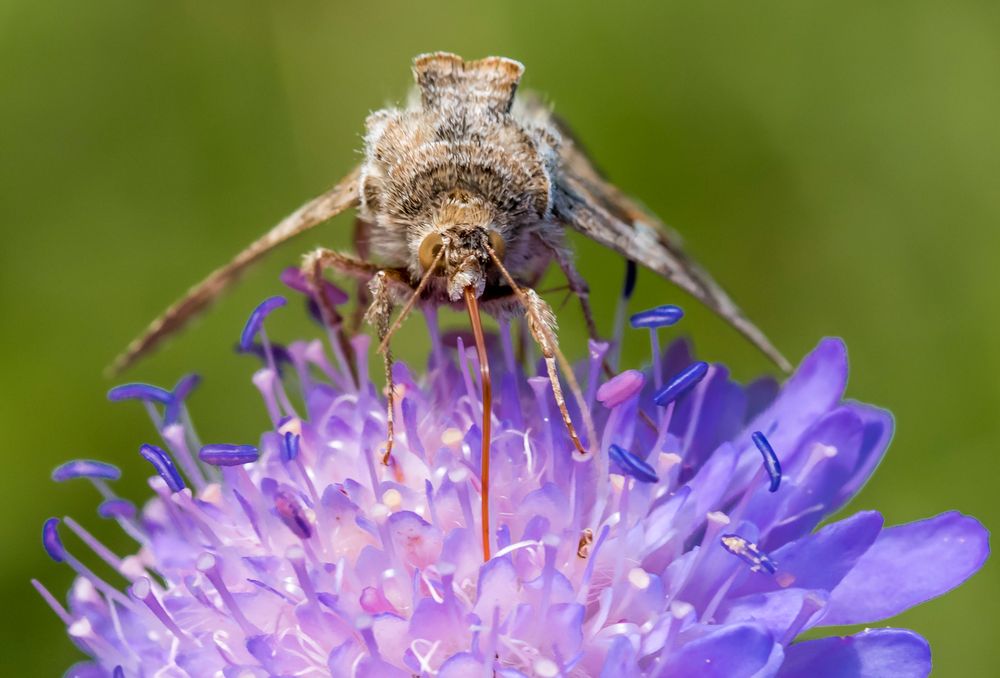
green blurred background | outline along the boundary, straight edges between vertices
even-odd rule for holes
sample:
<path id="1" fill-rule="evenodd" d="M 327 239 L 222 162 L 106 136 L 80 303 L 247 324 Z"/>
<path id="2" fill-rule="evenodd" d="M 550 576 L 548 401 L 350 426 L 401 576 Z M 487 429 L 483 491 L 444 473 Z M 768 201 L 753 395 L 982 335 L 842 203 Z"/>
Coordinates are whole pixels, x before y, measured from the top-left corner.
<path id="1" fill-rule="evenodd" d="M 124 467 L 123 494 L 142 499 L 148 469 L 135 450 L 154 435 L 138 406 L 106 403 L 101 369 L 156 312 L 288 211 L 341 176 L 358 159 L 363 118 L 371 110 L 406 97 L 410 59 L 419 52 L 451 49 L 468 57 L 505 54 L 527 64 L 526 86 L 547 93 L 559 113 L 570 119 L 608 174 L 685 234 L 691 249 L 789 356 L 797 361 L 824 334 L 845 336 L 852 355 L 850 396 L 891 408 L 899 426 L 889 456 L 853 508 L 878 508 L 895 524 L 957 507 L 993 526 L 1000 517 L 996 491 L 1000 365 L 1000 6 L 992 0 L 679 2 L 635 3 L 511 1 L 474 6 L 468 2 L 56 1 L 0 1 L 0 423 L 4 444 L 0 568 L 3 675 L 57 675 L 78 656 L 55 618 L 27 585 L 35 575 L 60 592 L 70 584 L 69 569 L 48 562 L 38 542 L 43 518 L 72 514 L 120 550 L 128 543 L 95 516 L 96 495 L 85 483 L 51 484 L 50 468 L 78 455 L 108 459 Z M 279 292 L 276 273 L 316 243 L 347 248 L 350 219 L 342 217 L 278 252 L 195 328 L 129 376 L 167 385 L 190 369 L 206 377 L 192 404 L 203 437 L 215 441 L 252 441 L 265 424 L 265 412 L 248 380 L 255 364 L 231 351 L 246 313 L 263 296 Z M 997 565 L 991 562 L 965 588 L 892 621 L 923 632 L 933 644 L 938 676 L 994 676 L 1000 655 L 996 635 Z M 732 331 L 663 282 L 643 274 L 633 308 L 678 300 L 691 311 L 685 325 L 704 356 L 729 362 L 743 379 L 771 368 Z M 608 251 L 580 242 L 581 267 L 593 286 L 598 315 L 609 318 L 622 267 Z M 574 306 L 560 314 L 568 352 L 581 356 L 584 327 Z M 420 322 L 412 322 L 399 345 L 404 358 L 417 359 L 427 345 Z M 314 329 L 294 312 L 276 317 L 273 335 L 285 339 Z M 644 340 L 633 338 L 626 361 L 645 358 Z"/>

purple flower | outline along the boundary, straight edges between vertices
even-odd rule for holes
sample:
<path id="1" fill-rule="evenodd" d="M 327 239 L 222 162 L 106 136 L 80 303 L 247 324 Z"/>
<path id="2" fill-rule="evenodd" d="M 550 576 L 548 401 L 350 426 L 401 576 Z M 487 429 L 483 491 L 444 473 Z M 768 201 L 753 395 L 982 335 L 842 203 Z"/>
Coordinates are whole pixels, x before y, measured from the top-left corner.
<path id="1" fill-rule="evenodd" d="M 491 496 L 491 560 L 482 563 L 479 466 L 481 404 L 475 350 L 437 345 L 425 371 L 396 364 L 396 440 L 388 465 L 381 464 L 386 428 L 384 398 L 364 370 L 368 337 L 353 338 L 360 386 L 338 352 L 331 361 L 317 341 L 289 344 L 290 365 L 280 376 L 272 354 L 254 377 L 273 424 L 254 445 L 200 445 L 189 416 L 161 417 L 154 404 L 171 405 L 172 398 L 153 398 L 149 407 L 166 447 L 143 444 L 142 453 L 158 473 L 149 481 L 156 495 L 138 515 L 110 489 L 107 467 L 84 461 L 63 467 L 58 479 L 86 477 L 102 492 L 102 516 L 115 520 L 137 541 L 136 554 L 120 558 L 72 519 L 46 521 L 44 547 L 78 574 L 66 606 L 34 582 L 91 662 L 73 668 L 73 675 L 308 676 L 397 677 L 530 676 L 911 677 L 930 673 L 928 643 L 909 630 L 877 628 L 844 637 L 798 640 L 810 628 L 877 623 L 961 584 L 988 556 L 988 534 L 975 519 L 953 512 L 901 526 L 884 527 L 880 513 L 868 511 L 820 525 L 858 492 L 881 460 L 893 432 L 888 412 L 843 399 L 847 370 L 845 347 L 838 340 L 823 340 L 779 391 L 767 380 L 741 387 L 720 364 L 694 363 L 685 344 L 676 343 L 654 361 L 657 373 L 632 371 L 585 388 L 599 439 L 587 442 L 601 456 L 578 461 L 543 379 L 518 367 L 506 332 L 490 344 L 494 387 Z M 94 573 L 85 561 L 101 559 L 130 582 L 123 592 Z M 60 525 L 72 530 L 93 553 L 83 557 L 59 539 Z M 259 331 L 264 314 L 254 313 L 252 335 Z M 598 366 L 607 347 L 593 346 Z"/>

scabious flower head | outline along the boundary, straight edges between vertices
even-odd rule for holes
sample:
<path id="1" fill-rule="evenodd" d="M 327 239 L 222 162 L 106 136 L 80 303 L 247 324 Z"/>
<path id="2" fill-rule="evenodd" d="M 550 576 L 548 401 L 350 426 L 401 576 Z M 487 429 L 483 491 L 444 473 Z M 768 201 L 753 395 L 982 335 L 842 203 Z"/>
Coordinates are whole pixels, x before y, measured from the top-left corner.
<path id="1" fill-rule="evenodd" d="M 545 379 L 521 368 L 505 327 L 489 343 L 494 389 L 490 492 L 492 557 L 484 564 L 479 535 L 481 402 L 475 354 L 458 334 L 442 339 L 431 324 L 433 352 L 423 371 L 396 364 L 396 441 L 388 465 L 380 462 L 386 435 L 385 398 L 365 371 L 368 337 L 354 337 L 355 375 L 334 340 L 331 359 L 319 340 L 273 346 L 262 331 L 265 315 L 283 304 L 272 298 L 256 310 L 241 338 L 240 347 L 265 359 L 253 380 L 270 412 L 270 427 L 254 444 L 200 444 L 184 401 L 197 381 L 187 377 L 170 390 L 133 383 L 110 391 L 113 400 L 138 399 L 148 407 L 161 440 L 139 449 L 154 471 L 150 484 L 155 495 L 140 512 L 110 489 L 119 474 L 113 466 L 83 459 L 59 467 L 53 479 L 88 478 L 103 494 L 100 516 L 116 521 L 138 544 L 136 554 L 120 558 L 69 517 L 62 522 L 93 552 L 86 557 L 64 545 L 54 517 L 43 528 L 44 547 L 78 573 L 65 607 L 38 582 L 34 583 L 90 660 L 69 670 L 71 676 L 355 676 L 360 678 L 502 676 L 909 677 L 930 672 L 929 647 L 909 630 L 876 628 L 845 637 L 797 640 L 815 627 L 876 623 L 952 588 L 976 571 L 988 554 L 987 533 L 976 520 L 953 512 L 910 524 L 886 528 L 878 512 L 866 511 L 820 526 L 856 494 L 881 460 L 892 433 L 892 418 L 883 410 L 843 399 L 848 364 L 842 342 L 824 339 L 780 389 L 771 379 L 739 386 L 721 365 L 693 361 L 686 343 L 675 343 L 648 368 L 601 376 L 608 346 L 592 343 L 590 359 L 578 370 L 598 436 L 591 459 L 576 458 Z M 681 318 L 672 306 L 634 317 L 633 324 L 652 332 Z M 122 575 L 123 585 L 102 580 L 85 563 L 99 557 Z"/>

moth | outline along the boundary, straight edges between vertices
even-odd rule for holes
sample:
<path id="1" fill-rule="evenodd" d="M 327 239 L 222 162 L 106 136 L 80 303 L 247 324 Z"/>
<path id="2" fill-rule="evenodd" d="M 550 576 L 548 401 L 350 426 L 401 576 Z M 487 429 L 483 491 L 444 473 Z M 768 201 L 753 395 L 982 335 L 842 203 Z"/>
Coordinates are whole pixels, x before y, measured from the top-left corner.
<path id="1" fill-rule="evenodd" d="M 571 422 L 558 378 L 559 367 L 573 394 L 580 390 L 558 347 L 553 312 L 534 290 L 550 263 L 558 264 L 581 305 L 590 336 L 598 337 L 585 281 L 576 268 L 565 235 L 568 227 L 671 281 L 716 312 L 782 368 L 788 370 L 788 363 L 706 272 L 684 253 L 679 239 L 652 214 L 604 178 L 568 128 L 537 96 L 515 95 L 525 67 L 503 56 L 466 61 L 454 54 L 439 52 L 414 58 L 415 95 L 406 107 L 381 109 L 367 117 L 363 161 L 331 189 L 309 201 L 189 291 L 147 328 L 112 365 L 115 372 L 125 369 L 181 327 L 236 281 L 241 273 L 275 247 L 348 209 L 356 209 L 356 256 L 321 248 L 305 256 L 303 269 L 329 322 L 339 323 L 339 316 L 320 294 L 323 274 L 328 268 L 367 283 L 371 302 L 366 317 L 377 329 L 385 362 L 388 390 L 386 461 L 390 458 L 393 438 L 393 396 L 389 338 L 415 305 L 452 305 L 467 308 L 476 338 L 483 386 L 483 489 L 488 492 L 489 376 L 479 312 L 501 317 L 520 313 L 545 359 L 555 399 L 579 455 L 589 455 Z M 585 407 L 580 410 L 591 441 L 596 439 Z M 397 304 L 404 304 L 395 321 L 390 320 Z"/>

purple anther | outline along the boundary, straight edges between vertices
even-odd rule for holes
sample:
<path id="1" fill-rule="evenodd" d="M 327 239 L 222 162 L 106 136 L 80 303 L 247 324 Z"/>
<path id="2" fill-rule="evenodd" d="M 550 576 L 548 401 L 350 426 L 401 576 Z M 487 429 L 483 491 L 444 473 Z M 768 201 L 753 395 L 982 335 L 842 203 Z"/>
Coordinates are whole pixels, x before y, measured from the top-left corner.
<path id="1" fill-rule="evenodd" d="M 627 450 L 615 444 L 611 444 L 609 448 L 609 456 L 623 474 L 633 477 L 642 482 L 651 483 L 658 482 L 659 479 L 654 469 L 647 463 L 643 460 Z"/>
<path id="2" fill-rule="evenodd" d="M 171 393 L 171 398 L 164 411 L 164 419 L 163 424 L 168 425 L 177 422 L 186 399 L 191 393 L 201 382 L 201 377 L 193 373 L 184 376 L 177 383 Z"/>
<path id="3" fill-rule="evenodd" d="M 776 571 L 776 564 L 762 551 L 753 543 L 735 534 L 725 534 L 720 537 L 721 544 L 727 551 L 736 556 L 751 566 L 752 571 L 757 572 L 765 570 L 773 575 Z"/>
<path id="4" fill-rule="evenodd" d="M 140 448 L 140 455 L 149 462 L 164 481 L 172 492 L 178 492 L 186 487 L 185 483 L 174 465 L 172 460 L 168 454 L 160 448 L 150 444 L 143 444 Z"/>
<path id="5" fill-rule="evenodd" d="M 294 534 L 302 539 L 310 539 L 312 532 L 311 523 L 298 501 L 291 493 L 285 490 L 278 490 L 274 497 L 274 504 L 277 515 L 281 520 Z"/>
<path id="6" fill-rule="evenodd" d="M 269 347 L 270 353 L 275 362 L 275 366 L 281 375 L 284 365 L 290 364 L 294 364 L 291 354 L 286 346 L 282 344 L 273 342 L 269 342 Z M 250 346 L 245 348 L 238 343 L 235 348 L 236 352 L 252 354 L 259 358 L 266 366 L 268 362 L 268 350 L 259 342 L 254 342 Z"/>
<path id="7" fill-rule="evenodd" d="M 54 469 L 51 475 L 52 480 L 59 482 L 77 478 L 89 478 L 111 480 L 118 480 L 121 476 L 121 472 L 115 465 L 93 460 L 80 459 L 67 462 Z"/>
<path id="8" fill-rule="evenodd" d="M 66 557 L 66 553 L 57 530 L 61 520 L 55 517 L 51 517 L 43 525 L 42 540 L 43 546 L 50 557 L 56 562 L 63 562 Z"/>
<path id="9" fill-rule="evenodd" d="M 280 281 L 288 287 L 309 297 L 313 297 L 313 290 L 307 278 L 299 268 L 290 267 L 281 272 Z M 337 305 L 345 303 L 349 300 L 348 294 L 329 281 L 324 279 L 321 282 L 322 293 L 325 299 L 332 305 Z"/>
<path id="10" fill-rule="evenodd" d="M 258 460 L 260 455 L 259 451 L 256 447 L 249 445 L 221 444 L 204 445 L 199 452 L 199 458 L 205 463 L 216 466 L 236 466 L 254 462 Z"/>
<path id="11" fill-rule="evenodd" d="M 281 296 L 273 296 L 260 303 L 251 313 L 246 323 L 242 332 L 239 346 L 242 351 L 250 351 L 255 338 L 260 331 L 265 318 L 274 310 L 285 305 L 287 302 L 285 298 Z"/>
<path id="12" fill-rule="evenodd" d="M 769 491 L 773 493 L 777 491 L 781 482 L 782 474 L 780 462 L 768 440 L 762 432 L 756 431 L 751 436 L 754 443 L 762 455 L 764 467 L 769 477 L 770 481 Z"/>
<path id="13" fill-rule="evenodd" d="M 140 383 L 130 383 L 117 386 L 109 390 L 107 394 L 108 399 L 112 401 L 135 400 L 139 400 L 147 402 L 154 402 L 166 405 L 170 403 L 173 397 L 171 393 L 159 387 L 148 384 Z"/>
<path id="14" fill-rule="evenodd" d="M 115 519 L 119 518 L 130 519 L 134 517 L 136 513 L 136 509 L 133 503 L 124 499 L 117 498 L 105 500 L 98 506 L 98 513 L 100 517 L 107 519 Z"/>
<path id="15" fill-rule="evenodd" d="M 671 326 L 680 321 L 684 314 L 683 310 L 679 307 L 668 304 L 649 309 L 632 315 L 630 318 L 630 323 L 633 328 L 637 328 L 656 329 L 662 327 Z"/>
<path id="16" fill-rule="evenodd" d="M 295 460 L 299 455 L 301 436 L 290 431 L 286 431 L 282 437 L 282 459 L 287 462 Z"/>
<path id="17" fill-rule="evenodd" d="M 708 371 L 708 363 L 699 361 L 692 364 L 673 377 L 669 383 L 658 391 L 654 396 L 655 404 L 665 407 L 687 393 L 704 378 Z"/>
<path id="18" fill-rule="evenodd" d="M 608 408 L 613 408 L 625 402 L 640 392 L 646 379 L 640 371 L 630 369 L 624 371 L 608 380 L 597 389 L 596 399 Z"/>

